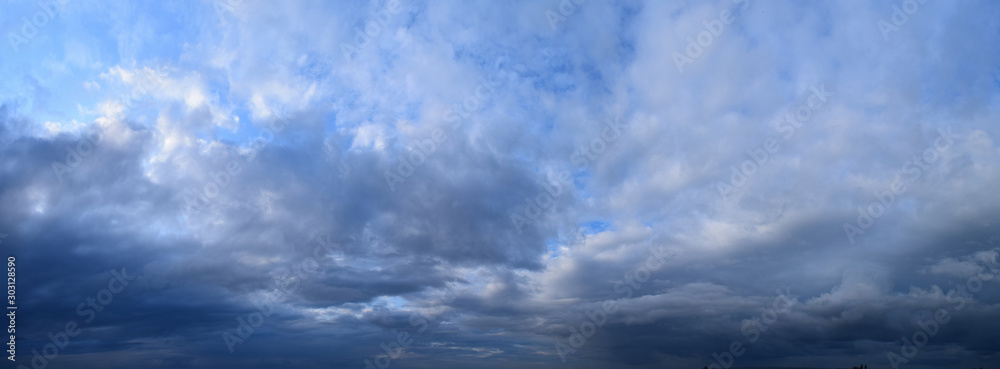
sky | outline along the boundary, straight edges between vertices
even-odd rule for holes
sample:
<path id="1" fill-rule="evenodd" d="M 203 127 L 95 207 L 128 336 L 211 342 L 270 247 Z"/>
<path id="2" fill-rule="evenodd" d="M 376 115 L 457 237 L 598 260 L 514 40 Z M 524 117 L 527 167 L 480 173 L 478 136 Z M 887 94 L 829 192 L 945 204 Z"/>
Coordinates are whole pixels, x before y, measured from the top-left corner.
<path id="1" fill-rule="evenodd" d="M 963 368 L 1000 366 L 1000 145 L 1000 3 L 993 1 L 615 1 L 579 0 L 499 1 L 170 1 L 0 0 L 0 244 L 8 260 L 8 312 L 14 311 L 5 366 L 13 368 L 698 368 L 782 367 Z"/>

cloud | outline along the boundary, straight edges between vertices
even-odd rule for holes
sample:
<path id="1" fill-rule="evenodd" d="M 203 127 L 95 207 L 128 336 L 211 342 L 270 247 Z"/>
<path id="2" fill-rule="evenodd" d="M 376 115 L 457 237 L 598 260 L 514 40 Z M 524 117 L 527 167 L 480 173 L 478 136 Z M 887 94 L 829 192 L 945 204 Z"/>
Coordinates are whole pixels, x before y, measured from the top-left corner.
<path id="1" fill-rule="evenodd" d="M 991 39 L 1000 7 L 992 3 L 925 3 L 885 40 L 877 22 L 892 17 L 894 3 L 778 3 L 540 2 L 530 4 L 405 2 L 383 25 L 377 20 L 386 3 L 333 4 L 309 0 L 281 5 L 245 0 L 236 2 L 120 4 L 74 1 L 28 46 L 0 66 L 0 171 L 0 232 L 18 262 L 18 302 L 33 316 L 19 321 L 18 359 L 26 363 L 69 321 L 81 323 L 81 334 L 49 364 L 53 367 L 359 367 L 378 359 L 400 368 L 438 368 L 441 363 L 484 368 L 573 366 L 586 367 L 703 367 L 737 340 L 745 349 L 735 366 L 881 365 L 935 311 L 946 309 L 952 317 L 907 365 L 926 367 L 996 361 L 997 265 L 1000 204 L 991 194 L 1000 178 L 997 117 L 999 56 Z M 138 277 L 86 325 L 77 307 L 106 287 L 112 271 L 124 268 Z M 274 309 L 234 346 L 224 340 L 265 303 Z M 601 310 L 607 318 L 568 356 L 558 352 Z M 852 243 L 842 225 L 855 224 L 873 203 L 884 208 Z M 353 44 L 373 19 L 381 27 L 352 58 L 344 58 L 342 44 Z M 673 61 L 705 32 L 712 37 L 681 71 Z M 34 9 L 13 6 L 0 27 L 11 32 Z M 722 10 L 747 6 L 715 35 Z M 792 302 L 771 318 L 779 290 Z M 883 194 L 903 178 L 906 189 L 885 200 Z M 402 331 L 413 342 L 386 350 Z M 406 169 L 405 180 L 387 183 L 387 175 Z M 943 130 L 951 143 L 934 152 Z M 566 17 L 552 27 L 548 10 Z"/>

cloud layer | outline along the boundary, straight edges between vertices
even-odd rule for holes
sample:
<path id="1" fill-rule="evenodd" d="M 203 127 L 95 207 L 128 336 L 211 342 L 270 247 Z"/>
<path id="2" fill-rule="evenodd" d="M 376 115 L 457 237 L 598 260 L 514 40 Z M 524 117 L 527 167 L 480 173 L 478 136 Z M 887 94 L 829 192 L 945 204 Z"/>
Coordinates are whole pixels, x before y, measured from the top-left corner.
<path id="1" fill-rule="evenodd" d="M 69 321 L 81 328 L 46 366 L 52 368 L 477 367 L 688 368 L 712 365 L 809 367 L 892 366 L 933 367 L 999 363 L 1000 197 L 993 195 L 1000 180 L 1000 47 L 1000 6 L 994 2 L 600 2 L 596 1 L 335 3 L 226 0 L 138 3 L 6 1 L 0 24 L 6 40 L 0 59 L 0 230 L 4 250 L 18 259 L 18 364 L 27 366 Z"/>

